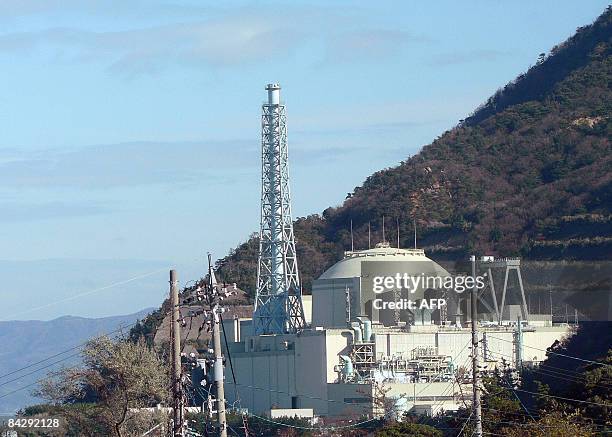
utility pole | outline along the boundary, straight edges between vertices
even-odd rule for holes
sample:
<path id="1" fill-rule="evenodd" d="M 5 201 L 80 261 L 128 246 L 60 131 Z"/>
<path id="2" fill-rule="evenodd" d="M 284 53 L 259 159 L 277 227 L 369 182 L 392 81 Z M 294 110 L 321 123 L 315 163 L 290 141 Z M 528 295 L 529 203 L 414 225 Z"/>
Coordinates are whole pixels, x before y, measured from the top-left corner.
<path id="1" fill-rule="evenodd" d="M 182 383 L 181 352 L 180 315 L 178 289 L 178 278 L 175 270 L 170 270 L 170 293 L 172 309 L 171 320 L 172 359 L 173 393 L 173 426 L 172 437 L 184 437 L 184 428 L 183 423 L 184 417 L 183 404 Z"/>
<path id="2" fill-rule="evenodd" d="M 384 243 L 386 242 L 385 233 L 385 217 L 383 214 L 382 219 L 382 242 Z"/>
<path id="3" fill-rule="evenodd" d="M 399 218 L 396 218 L 397 237 L 397 247 L 399 250 L 400 246 L 400 233 Z"/>
<path id="4" fill-rule="evenodd" d="M 209 300 L 212 312 L 211 316 L 214 357 L 214 365 L 213 369 L 217 400 L 217 414 L 220 437 L 227 437 L 227 428 L 225 404 L 224 381 L 224 374 L 220 332 L 219 326 L 220 320 L 220 314 L 223 310 L 219 303 L 219 297 L 216 280 L 212 267 L 211 256 L 212 255 L 208 254 L 208 286 Z"/>
<path id="5" fill-rule="evenodd" d="M 576 308 L 574 311 L 574 319 L 575 325 L 578 325 L 578 311 Z"/>
<path id="6" fill-rule="evenodd" d="M 474 254 L 470 258 L 472 265 L 472 278 L 474 284 L 471 289 L 471 323 L 472 345 L 472 375 L 473 397 L 473 404 L 472 406 L 475 417 L 475 433 L 476 437 L 481 437 L 483 436 L 479 381 L 480 382 L 478 366 L 478 331 L 477 326 L 478 322 L 477 309 L 476 269 L 476 258 Z"/>
<path id="7" fill-rule="evenodd" d="M 515 366 L 518 372 L 522 369 L 523 357 L 522 350 L 523 352 L 523 336 L 521 319 L 520 314 L 517 318 L 517 328 L 515 334 L 515 347 L 516 361 Z"/>
<path id="8" fill-rule="evenodd" d="M 213 268 L 211 257 L 208 253 L 208 276 L 199 281 L 192 287 L 188 289 L 192 294 L 187 300 L 191 302 L 197 301 L 202 308 L 192 313 L 196 315 L 203 315 L 203 322 L 200 331 L 204 329 L 212 335 L 212 350 L 204 360 L 204 367 L 212 370 L 212 375 L 206 378 L 206 385 L 210 381 L 216 390 L 216 398 L 210 394 L 212 387 L 208 390 L 208 397 L 204 400 L 211 418 L 216 412 L 220 437 L 227 437 L 227 427 L 224 382 L 224 370 L 221 343 L 221 333 L 220 324 L 222 319 L 221 315 L 225 310 L 221 304 L 222 300 L 236 293 L 235 284 L 230 287 L 218 285 Z M 217 404 L 215 411 L 214 406 L 215 400 Z"/>
<path id="9" fill-rule="evenodd" d="M 550 285 L 549 286 L 549 293 L 550 309 L 551 323 L 551 327 L 553 324 L 553 308 L 552 291 Z"/>

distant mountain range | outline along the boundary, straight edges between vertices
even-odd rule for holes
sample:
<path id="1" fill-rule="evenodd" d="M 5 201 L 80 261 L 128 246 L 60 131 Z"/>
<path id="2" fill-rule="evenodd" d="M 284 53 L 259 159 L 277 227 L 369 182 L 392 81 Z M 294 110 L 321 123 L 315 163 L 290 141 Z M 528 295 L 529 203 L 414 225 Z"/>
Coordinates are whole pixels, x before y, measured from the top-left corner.
<path id="1" fill-rule="evenodd" d="M 594 23 L 580 28 L 571 38 L 555 47 L 547 54 L 534 54 L 534 65 L 500 90 L 452 129 L 443 133 L 429 145 L 397 166 L 376 172 L 346 197 L 342 205 L 295 221 L 295 232 L 300 271 L 305 291 L 309 291 L 311 282 L 351 247 L 350 227 L 352 222 L 355 248 L 367 248 L 370 225 L 373 244 L 381 240 L 382 217 L 387 219 L 387 239 L 396 244 L 398 223 L 401 247 L 412 247 L 416 222 L 417 244 L 436 260 L 461 260 L 471 253 L 486 255 L 517 256 L 534 260 L 608 260 L 612 249 L 612 90 L 612 7 L 608 7 Z M 256 281 L 258 237 L 254 234 L 217 264 L 220 275 L 253 295 Z"/>
<path id="2" fill-rule="evenodd" d="M 0 414 L 11 413 L 25 406 L 40 402 L 30 394 L 35 385 L 25 388 L 46 375 L 48 371 L 79 362 L 79 345 L 96 336 L 104 334 L 115 336 L 123 334 L 127 336 L 134 323 L 146 317 L 154 309 L 146 309 L 133 314 L 100 318 L 89 318 L 65 316 L 49 321 L 0 321 Z M 16 370 L 48 358 L 54 357 L 17 372 Z M 24 388 L 15 393 L 7 393 Z"/>

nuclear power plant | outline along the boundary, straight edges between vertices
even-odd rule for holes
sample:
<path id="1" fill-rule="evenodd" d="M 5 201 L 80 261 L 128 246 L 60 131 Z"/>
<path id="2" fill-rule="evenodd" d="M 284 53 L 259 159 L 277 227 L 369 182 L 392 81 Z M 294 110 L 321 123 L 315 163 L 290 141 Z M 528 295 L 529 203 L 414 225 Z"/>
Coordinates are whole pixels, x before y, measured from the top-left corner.
<path id="1" fill-rule="evenodd" d="M 465 294 L 457 291 L 458 273 L 449 271 L 427 257 L 423 249 L 392 247 L 384 239 L 372 248 L 348 251 L 313 283 L 311 295 L 302 295 L 292 222 L 286 114 L 278 83 L 266 86 L 268 98 L 262 107 L 262 174 L 260 239 L 255 310 L 252 318 L 225 320 L 224 325 L 235 378 L 226 378 L 226 393 L 230 406 L 239 400 L 241 407 L 255 414 L 311 417 L 315 416 L 346 417 L 380 414 L 379 393 L 382 387 L 398 412 L 410 411 L 432 415 L 444 410 L 454 410 L 471 402 L 471 380 L 465 376 L 471 365 L 472 348 L 471 315 Z M 479 259 L 477 273 L 483 280 L 470 286 L 477 288 L 479 311 L 477 341 L 481 372 L 489 372 L 504 366 L 513 368 L 538 364 L 546 358 L 546 349 L 570 332 L 568 324 L 554 325 L 551 319 L 541 315 L 530 315 L 525 305 L 508 304 L 508 273 L 517 271 L 523 304 L 525 300 L 519 260 L 486 258 Z M 496 291 L 493 278 L 501 270 L 505 278 L 503 289 Z M 448 280 L 455 288 L 443 287 Z"/>

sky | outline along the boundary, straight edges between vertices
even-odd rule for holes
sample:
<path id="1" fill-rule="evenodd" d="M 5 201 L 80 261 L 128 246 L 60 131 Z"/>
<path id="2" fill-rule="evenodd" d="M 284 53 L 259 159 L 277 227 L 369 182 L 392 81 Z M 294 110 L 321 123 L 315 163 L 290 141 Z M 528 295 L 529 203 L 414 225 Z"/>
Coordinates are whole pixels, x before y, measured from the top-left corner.
<path id="1" fill-rule="evenodd" d="M 50 319 L 67 314 L 91 317 L 125 314 L 159 305 L 168 290 L 168 270 L 175 267 L 183 284 L 202 275 L 207 251 L 220 259 L 259 228 L 260 172 L 260 115 L 267 82 L 280 82 L 287 111 L 293 216 L 306 216 L 338 204 L 372 172 L 398 164 L 464 118 L 500 87 L 533 65 L 539 56 L 572 35 L 577 27 L 590 23 L 607 7 L 607 1 L 449 1 L 427 2 L 269 1 L 1 0 L 0 11 L 0 227 L 1 320 Z"/>

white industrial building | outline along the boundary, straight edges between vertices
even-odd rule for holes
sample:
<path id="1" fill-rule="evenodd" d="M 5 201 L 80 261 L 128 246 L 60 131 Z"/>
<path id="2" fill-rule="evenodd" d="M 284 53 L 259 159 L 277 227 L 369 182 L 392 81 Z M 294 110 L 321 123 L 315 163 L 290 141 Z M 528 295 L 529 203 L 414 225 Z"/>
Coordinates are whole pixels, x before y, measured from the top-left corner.
<path id="1" fill-rule="evenodd" d="M 377 405 L 378 391 L 382 386 L 398 410 L 434 414 L 442 410 L 454 410 L 470 401 L 471 386 L 463 376 L 470 367 L 470 348 L 471 330 L 467 327 L 461 296 L 419 287 L 412 290 L 396 289 L 378 293 L 373 290 L 374 277 L 417 276 L 450 276 L 446 270 L 425 256 L 423 250 L 390 248 L 386 243 L 369 250 L 347 252 L 344 258 L 326 271 L 313 283 L 312 298 L 304 295 L 303 304 L 307 328 L 292 334 L 273 334 L 253 336 L 251 319 L 226 320 L 225 324 L 236 381 L 235 387 L 231 377 L 226 377 L 226 393 L 229 403 L 245 408 L 256 414 L 269 414 L 272 409 L 313 409 L 316 416 L 340 416 L 375 415 L 380 411 Z M 480 355 L 485 370 L 491 370 L 505 361 L 512 367 L 518 363 L 535 365 L 546 358 L 545 349 L 570 332 L 567 325 L 554 326 L 543 317 L 532 317 L 540 322 L 532 322 L 502 319 L 513 307 L 499 308 L 493 291 L 497 314 L 483 313 L 479 327 Z M 418 302 L 433 297 L 447 301 L 443 308 L 381 309 L 381 303 L 410 299 Z M 523 319 L 529 320 L 529 315 L 523 312 Z M 483 302 L 488 309 L 494 305 Z"/>

